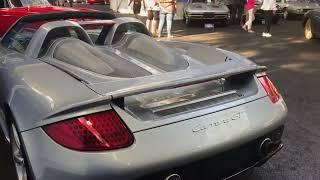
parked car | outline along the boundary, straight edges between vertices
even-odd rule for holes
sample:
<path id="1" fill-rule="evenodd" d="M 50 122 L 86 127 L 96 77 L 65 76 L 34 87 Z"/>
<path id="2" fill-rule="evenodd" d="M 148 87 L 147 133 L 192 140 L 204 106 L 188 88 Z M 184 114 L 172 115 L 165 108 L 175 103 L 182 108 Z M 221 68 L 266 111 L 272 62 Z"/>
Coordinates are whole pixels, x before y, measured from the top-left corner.
<path id="1" fill-rule="evenodd" d="M 72 0 L 74 4 L 75 3 L 85 3 L 85 0 Z"/>
<path id="2" fill-rule="evenodd" d="M 320 10 L 310 10 L 312 11 L 308 11 L 304 16 L 303 22 L 304 32 L 305 38 L 309 40 L 315 38 L 320 37 Z"/>
<path id="3" fill-rule="evenodd" d="M 2 0 L 0 4 L 0 8 L 12 8 L 16 7 L 31 6 L 50 6 L 51 4 L 46 0 L 28 0 L 24 1 L 24 0 L 23 1 L 15 0 Z"/>
<path id="4" fill-rule="evenodd" d="M 277 0 L 277 1 L 279 5 L 283 10 L 284 14 L 284 19 L 286 19 L 296 17 L 303 17 L 303 15 L 307 12 L 311 10 L 318 9 L 320 9 L 319 0 Z"/>
<path id="5" fill-rule="evenodd" d="M 256 0 L 255 3 L 255 20 L 258 21 L 263 21 L 265 19 L 264 14 L 264 12 L 261 8 L 262 5 L 262 1 L 260 1 Z M 273 17 L 272 22 L 275 24 L 277 24 L 282 17 L 283 19 L 284 14 L 283 10 L 277 3 L 277 9 L 274 16 Z"/>
<path id="6" fill-rule="evenodd" d="M 224 25 L 228 25 L 230 18 L 230 12 L 227 6 L 221 3 L 215 1 L 199 0 L 189 0 L 188 3 L 184 9 L 184 19 L 187 25 L 188 25 L 193 21 L 197 21 L 201 20 L 203 21 L 218 22 L 223 24 Z"/>
<path id="7" fill-rule="evenodd" d="M 17 178 L 25 180 L 71 180 L 106 179 L 119 180 L 168 179 L 213 179 L 230 177 L 262 164 L 280 150 L 283 146 L 281 140 L 287 108 L 283 99 L 266 73 L 266 68 L 232 52 L 204 45 L 172 41 L 157 41 L 151 37 L 143 23 L 133 18 L 115 18 L 112 14 L 84 9 L 36 6 L 0 9 L 1 31 L 0 58 L 0 127 L 11 150 Z"/>
<path id="8" fill-rule="evenodd" d="M 109 4 L 109 0 L 86 0 L 86 3 L 91 4 Z"/>

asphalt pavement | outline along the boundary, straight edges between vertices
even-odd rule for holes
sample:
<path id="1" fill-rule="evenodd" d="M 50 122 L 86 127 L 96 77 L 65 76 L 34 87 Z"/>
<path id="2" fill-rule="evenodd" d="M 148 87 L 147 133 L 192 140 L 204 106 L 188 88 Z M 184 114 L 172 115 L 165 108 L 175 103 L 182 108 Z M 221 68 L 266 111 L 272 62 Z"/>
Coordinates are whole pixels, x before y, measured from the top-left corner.
<path id="1" fill-rule="evenodd" d="M 236 52 L 260 64 L 268 67 L 268 73 L 286 101 L 289 111 L 286 121 L 286 127 L 283 138 L 285 146 L 281 151 L 273 157 L 263 166 L 255 169 L 253 173 L 245 178 L 251 180 L 293 180 L 297 179 L 316 180 L 320 179 L 320 78 L 320 40 L 316 40 L 308 41 L 304 39 L 302 27 L 300 21 L 283 21 L 278 25 L 272 26 L 272 31 L 273 37 L 267 39 L 262 37 L 263 25 L 253 25 L 256 33 L 250 34 L 242 31 L 240 27 L 235 25 L 227 27 L 217 27 L 214 29 L 205 29 L 201 23 L 196 24 L 191 27 L 186 27 L 182 21 L 174 21 L 174 40 L 203 43 Z M 9 148 L 0 142 L 0 179 L 7 180 L 12 179 L 13 168 L 10 165 Z M 101 8 L 107 10 L 106 6 L 91 6 Z"/>

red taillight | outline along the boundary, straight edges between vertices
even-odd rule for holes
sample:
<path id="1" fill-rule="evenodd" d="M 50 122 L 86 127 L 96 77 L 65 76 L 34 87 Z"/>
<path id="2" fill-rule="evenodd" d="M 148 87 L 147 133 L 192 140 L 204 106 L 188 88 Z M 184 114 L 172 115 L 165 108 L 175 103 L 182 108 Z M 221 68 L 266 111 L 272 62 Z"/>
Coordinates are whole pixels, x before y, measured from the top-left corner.
<path id="1" fill-rule="evenodd" d="M 258 79 L 262 85 L 268 95 L 270 99 L 273 103 L 277 102 L 280 98 L 280 95 L 278 91 L 274 85 L 270 80 L 268 77 L 269 76 L 260 76 L 262 77 L 258 77 Z"/>
<path id="2" fill-rule="evenodd" d="M 112 150 L 127 147 L 133 144 L 133 136 L 126 126 L 125 126 L 120 118 L 115 111 L 110 110 L 105 112 L 98 113 L 85 116 L 47 125 L 43 127 L 44 131 L 55 141 L 59 144 L 68 148 L 76 150 L 85 151 L 95 151 Z"/>

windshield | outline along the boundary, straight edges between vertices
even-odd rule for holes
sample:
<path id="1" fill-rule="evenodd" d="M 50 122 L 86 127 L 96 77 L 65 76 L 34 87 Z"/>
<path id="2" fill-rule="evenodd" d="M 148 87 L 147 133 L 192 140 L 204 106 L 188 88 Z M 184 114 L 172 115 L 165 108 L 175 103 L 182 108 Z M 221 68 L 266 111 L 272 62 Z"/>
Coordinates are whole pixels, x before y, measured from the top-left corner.
<path id="1" fill-rule="evenodd" d="M 38 6 L 42 5 L 46 6 L 51 4 L 46 0 L 10 0 L 11 4 L 15 7 L 19 7 L 32 6 Z"/>

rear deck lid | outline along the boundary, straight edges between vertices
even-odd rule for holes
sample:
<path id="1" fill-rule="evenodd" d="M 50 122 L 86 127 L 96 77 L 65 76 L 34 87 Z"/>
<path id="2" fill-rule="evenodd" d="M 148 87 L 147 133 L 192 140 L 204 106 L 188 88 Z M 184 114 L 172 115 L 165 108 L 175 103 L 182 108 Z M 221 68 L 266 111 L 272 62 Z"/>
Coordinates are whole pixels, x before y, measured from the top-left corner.
<path id="1" fill-rule="evenodd" d="M 180 121 L 185 118 L 191 118 L 195 116 L 201 116 L 201 114 L 211 113 L 218 109 L 224 109 L 251 101 L 262 97 L 266 95 L 265 93 L 259 93 L 259 89 L 254 74 L 257 70 L 265 69 L 263 67 L 251 64 L 249 65 L 240 64 L 236 62 L 228 61 L 226 63 L 197 69 L 190 69 L 130 79 L 125 79 L 109 82 L 93 84 L 87 85 L 99 94 L 112 97 L 114 103 L 113 106 L 118 112 L 121 117 L 126 121 L 132 131 L 147 129 L 156 126 Z M 141 124 L 143 121 L 145 124 L 136 129 L 135 123 Z"/>

